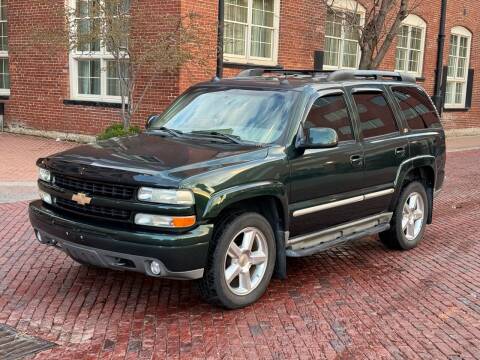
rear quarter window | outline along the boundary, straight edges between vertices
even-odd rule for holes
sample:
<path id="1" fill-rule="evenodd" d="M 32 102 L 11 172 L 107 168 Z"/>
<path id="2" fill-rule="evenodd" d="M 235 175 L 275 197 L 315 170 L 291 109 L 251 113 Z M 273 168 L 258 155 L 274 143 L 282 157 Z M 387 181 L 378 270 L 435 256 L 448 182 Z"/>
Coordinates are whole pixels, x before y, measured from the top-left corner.
<path id="1" fill-rule="evenodd" d="M 440 120 L 434 107 L 430 100 L 423 91 L 414 87 L 393 87 L 392 90 L 401 110 L 404 118 L 407 122 L 409 128 L 413 130 L 441 127 Z"/>

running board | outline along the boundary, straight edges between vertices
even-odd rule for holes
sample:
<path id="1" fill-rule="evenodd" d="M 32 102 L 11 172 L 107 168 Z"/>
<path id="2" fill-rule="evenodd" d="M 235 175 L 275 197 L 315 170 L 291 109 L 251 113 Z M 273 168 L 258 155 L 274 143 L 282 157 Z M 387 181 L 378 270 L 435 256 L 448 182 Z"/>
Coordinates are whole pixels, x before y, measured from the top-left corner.
<path id="1" fill-rule="evenodd" d="M 385 213 L 370 217 L 324 230 L 320 232 L 290 239 L 287 244 L 286 255 L 290 257 L 299 257 L 308 256 L 323 251 L 340 244 L 382 232 L 390 229 L 390 221 L 393 213 Z"/>

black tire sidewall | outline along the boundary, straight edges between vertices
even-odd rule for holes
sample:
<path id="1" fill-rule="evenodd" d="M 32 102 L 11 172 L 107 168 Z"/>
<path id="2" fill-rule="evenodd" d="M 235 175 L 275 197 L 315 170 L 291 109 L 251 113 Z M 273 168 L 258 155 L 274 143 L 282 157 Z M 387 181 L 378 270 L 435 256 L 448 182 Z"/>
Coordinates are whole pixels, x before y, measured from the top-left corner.
<path id="1" fill-rule="evenodd" d="M 258 300 L 265 292 L 268 286 L 272 276 L 275 264 L 276 256 L 276 246 L 274 234 L 271 226 L 265 218 L 258 214 L 254 213 L 246 213 L 239 216 L 225 227 L 220 237 L 214 252 L 213 264 L 215 276 L 214 284 L 218 298 L 224 306 L 230 309 L 234 309 L 247 306 Z M 229 246 L 235 235 L 244 229 L 250 227 L 254 227 L 259 229 L 265 236 L 268 248 L 268 261 L 266 270 L 263 278 L 261 282 L 250 294 L 243 296 L 235 295 L 229 288 L 225 280 L 224 274 L 225 258 Z"/>
<path id="2" fill-rule="evenodd" d="M 395 213 L 395 227 L 394 231 L 399 245 L 401 249 L 407 250 L 411 249 L 415 247 L 422 241 L 425 232 L 430 209 L 429 210 L 429 205 L 428 198 L 425 187 L 421 182 L 415 181 L 406 186 L 403 190 L 398 201 Z M 412 240 L 408 240 L 405 235 L 402 228 L 403 208 L 408 197 L 415 192 L 420 194 L 424 202 L 425 209 L 424 214 L 424 218 L 421 230 L 420 231 L 416 238 Z"/>

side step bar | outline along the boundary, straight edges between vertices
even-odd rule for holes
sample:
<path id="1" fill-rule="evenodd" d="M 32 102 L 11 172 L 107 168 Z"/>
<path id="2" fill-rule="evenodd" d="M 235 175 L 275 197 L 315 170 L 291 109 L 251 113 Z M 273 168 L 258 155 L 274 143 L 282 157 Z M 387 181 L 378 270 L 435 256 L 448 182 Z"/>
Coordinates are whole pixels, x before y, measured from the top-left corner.
<path id="1" fill-rule="evenodd" d="M 290 257 L 299 257 L 308 256 L 331 248 L 343 243 L 379 233 L 390 229 L 390 223 L 393 213 L 384 213 L 379 215 L 374 216 L 348 223 L 324 230 L 320 232 L 290 239 L 287 244 L 286 255 Z"/>

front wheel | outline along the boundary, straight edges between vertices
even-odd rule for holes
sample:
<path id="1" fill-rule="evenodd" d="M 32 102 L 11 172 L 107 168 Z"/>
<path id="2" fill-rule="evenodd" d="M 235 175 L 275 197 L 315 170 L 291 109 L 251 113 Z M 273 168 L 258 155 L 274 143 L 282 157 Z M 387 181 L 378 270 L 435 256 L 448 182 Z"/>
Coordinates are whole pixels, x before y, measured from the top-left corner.
<path id="1" fill-rule="evenodd" d="M 204 298 L 209 302 L 230 309 L 245 307 L 253 303 L 263 295 L 267 288 L 273 273 L 276 255 L 275 239 L 272 229 L 268 221 L 260 215 L 255 213 L 247 213 L 230 217 L 220 224 L 214 237 L 205 274 L 200 283 L 200 290 Z"/>
<path id="2" fill-rule="evenodd" d="M 430 209 L 427 195 L 424 184 L 415 180 L 409 184 L 403 189 L 394 212 L 391 223 L 391 229 L 380 234 L 380 239 L 388 246 L 394 248 L 399 248 L 404 250 L 408 250 L 417 246 L 423 238 Z"/>

